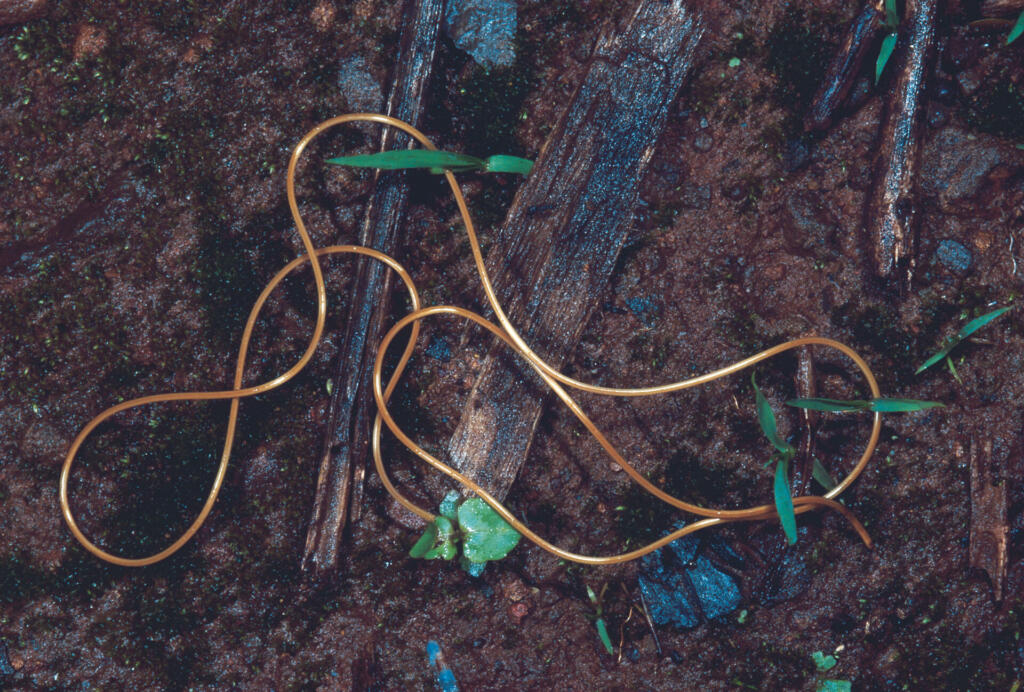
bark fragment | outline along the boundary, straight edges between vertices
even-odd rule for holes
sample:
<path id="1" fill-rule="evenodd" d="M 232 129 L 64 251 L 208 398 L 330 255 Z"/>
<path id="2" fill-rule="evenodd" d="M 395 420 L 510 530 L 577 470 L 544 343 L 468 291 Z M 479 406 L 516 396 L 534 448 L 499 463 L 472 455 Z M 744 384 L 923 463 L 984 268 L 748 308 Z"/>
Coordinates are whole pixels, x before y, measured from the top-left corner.
<path id="1" fill-rule="evenodd" d="M 969 553 L 971 567 L 985 570 L 991 581 L 995 601 L 1001 601 L 1007 568 L 1007 502 L 1006 483 L 997 463 L 993 462 L 991 440 L 980 441 L 973 437 L 969 451 L 971 507 Z"/>
<path id="2" fill-rule="evenodd" d="M 697 13 L 681 1 L 639 0 L 621 28 L 599 39 L 584 77 L 534 165 L 533 171 L 516 197 L 486 262 L 495 286 L 511 320 L 529 344 L 552 365 L 559 368 L 570 355 L 613 268 L 626 236 L 626 226 L 640 183 L 674 98 L 692 67 L 705 26 Z M 504 499 L 525 459 L 542 409 L 543 392 L 523 381 L 525 369 L 502 347 L 492 347 L 470 394 L 449 447 L 453 464 L 500 499 Z"/>
<path id="3" fill-rule="evenodd" d="M 879 138 L 874 180 L 868 199 L 865 222 L 871 247 L 870 255 L 874 274 L 881 279 L 891 279 L 896 274 L 901 285 L 908 284 L 913 274 L 913 236 L 916 214 L 913 192 L 920 158 L 924 90 L 934 45 L 937 8 L 937 0 L 907 0 L 899 41 L 903 48 L 895 58 L 898 71 L 891 87 Z"/>
<path id="4" fill-rule="evenodd" d="M 334 570 L 337 564 L 342 533 L 348 518 L 358 518 L 370 431 L 370 420 L 375 410 L 370 386 L 372 363 L 390 302 L 392 279 L 379 262 L 360 257 L 356 265 L 356 278 L 350 311 L 346 321 L 346 335 L 334 369 L 335 388 L 330 402 L 322 445 L 318 483 L 302 561 L 303 570 L 315 577 L 321 577 Z M 410 0 L 404 16 L 408 18 L 395 68 L 394 85 L 387 106 L 387 114 L 418 126 L 422 115 L 426 89 L 430 78 L 443 11 L 443 0 Z M 369 201 L 358 243 L 394 254 L 408 193 L 404 175 L 400 172 L 378 172 L 374 196 Z M 408 146 L 409 138 L 388 127 L 382 137 L 380 150 L 388 150 Z"/>

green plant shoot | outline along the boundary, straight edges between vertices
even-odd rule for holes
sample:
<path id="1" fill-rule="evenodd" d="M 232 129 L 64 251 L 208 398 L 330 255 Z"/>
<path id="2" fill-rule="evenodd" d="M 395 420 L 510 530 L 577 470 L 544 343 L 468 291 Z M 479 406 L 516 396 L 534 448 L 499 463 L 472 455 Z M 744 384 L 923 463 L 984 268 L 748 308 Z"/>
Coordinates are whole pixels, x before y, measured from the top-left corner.
<path id="1" fill-rule="evenodd" d="M 1024 10 L 1019 15 L 1006 40 L 1006 46 L 1011 44 L 1024 33 Z"/>
<path id="2" fill-rule="evenodd" d="M 1012 308 L 1012 306 L 1007 306 L 987 313 L 967 323 L 953 337 L 946 340 L 942 348 L 927 360 L 916 370 L 914 374 L 919 374 L 948 356 L 949 352 L 965 339 Z"/>
<path id="3" fill-rule="evenodd" d="M 882 41 L 876 62 L 875 71 L 875 84 L 879 82 L 882 73 L 895 48 L 898 36 L 897 31 L 899 23 L 899 17 L 895 0 L 885 0 L 885 16 L 884 25 L 889 30 Z"/>
<path id="4" fill-rule="evenodd" d="M 461 545 L 460 565 L 473 576 L 480 576 L 487 561 L 503 559 L 518 543 L 521 535 L 479 497 L 472 497 L 458 503 L 458 492 L 452 491 L 442 501 L 439 508 L 440 514 L 427 527 L 423 534 L 409 551 L 412 558 L 452 560 L 459 552 L 459 543 Z"/>
<path id="5" fill-rule="evenodd" d="M 607 585 L 607 583 L 602 589 L 600 597 L 596 595 L 592 588 L 588 584 L 586 587 L 589 599 L 595 607 L 596 614 L 595 625 L 600 639 L 605 649 L 609 655 L 613 655 L 614 651 L 603 615 L 602 601 Z"/>
<path id="6" fill-rule="evenodd" d="M 785 402 L 790 406 L 811 410 L 827 412 L 837 412 L 868 411 L 885 413 L 921 411 L 944 406 L 941 402 L 906 399 L 892 399 L 882 398 L 866 400 L 839 400 L 823 398 L 801 398 Z"/>
<path id="7" fill-rule="evenodd" d="M 434 173 L 480 171 L 492 173 L 514 173 L 524 175 L 528 174 L 532 167 L 532 160 L 506 155 L 495 155 L 484 159 L 452 152 L 422 149 L 388 151 L 365 155 L 354 155 L 328 159 L 327 163 L 338 166 L 392 170 L 419 168 L 425 168 Z"/>
<path id="8" fill-rule="evenodd" d="M 776 462 L 773 492 L 775 505 L 783 530 L 790 545 L 796 544 L 797 539 L 796 522 L 795 513 L 789 486 L 789 463 L 795 455 L 796 449 L 778 435 L 776 419 L 769 403 L 760 390 L 753 375 L 751 379 L 754 390 L 758 420 L 763 432 L 777 450 L 773 458 Z"/>

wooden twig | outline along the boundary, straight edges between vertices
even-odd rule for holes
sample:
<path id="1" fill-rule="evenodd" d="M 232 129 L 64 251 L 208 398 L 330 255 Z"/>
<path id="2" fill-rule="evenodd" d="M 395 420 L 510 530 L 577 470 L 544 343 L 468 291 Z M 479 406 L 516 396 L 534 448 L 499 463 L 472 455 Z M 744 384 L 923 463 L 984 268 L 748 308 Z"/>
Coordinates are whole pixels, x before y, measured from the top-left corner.
<path id="1" fill-rule="evenodd" d="M 810 409 L 800 408 L 799 413 L 803 429 L 803 435 L 798 457 L 799 463 L 794 466 L 793 490 L 796 495 L 805 495 L 808 491 L 809 481 L 812 475 L 812 461 L 814 453 L 814 443 L 819 416 L 817 412 Z M 796 392 L 799 398 L 816 398 L 815 370 L 812 350 L 806 346 L 797 350 L 797 369 L 795 377 Z"/>
<path id="2" fill-rule="evenodd" d="M 980 442 L 974 438 L 969 449 L 971 509 L 969 551 L 971 567 L 984 570 L 991 580 L 994 598 L 997 602 L 1001 600 L 1007 569 L 1007 494 L 1006 481 L 1002 474 L 998 473 L 992 458 L 992 444 L 990 440 Z"/>
<path id="3" fill-rule="evenodd" d="M 919 164 L 921 144 L 921 128 L 924 88 L 934 44 L 938 0 L 906 0 L 906 18 L 902 25 L 909 29 L 898 39 L 905 46 L 896 62 L 899 71 L 894 81 L 883 120 L 879 140 L 874 179 L 865 213 L 865 224 L 868 229 L 873 273 L 879 278 L 888 279 L 899 270 L 900 287 L 908 284 L 913 274 L 913 230 L 916 218 L 916 209 L 913 197 L 914 184 Z"/>
<path id="4" fill-rule="evenodd" d="M 884 14 L 881 0 L 867 0 L 860 11 L 852 21 L 844 37 L 843 42 L 830 64 L 823 82 L 813 99 L 804 121 L 805 132 L 824 131 L 830 127 L 846 99 L 859 74 L 864 61 L 876 38 L 882 30 Z"/>
<path id="5" fill-rule="evenodd" d="M 302 561 L 303 571 L 318 578 L 332 572 L 337 564 L 341 539 L 348 516 L 358 517 L 373 404 L 370 386 L 371 367 L 384 320 L 389 311 L 392 278 L 378 262 L 361 259 L 356 266 L 356 278 L 344 341 L 335 365 L 333 379 L 335 387 L 330 403 L 323 439 L 317 488 Z M 405 15 L 408 19 L 395 69 L 394 84 L 387 106 L 387 114 L 418 126 L 423 110 L 425 93 L 431 73 L 443 8 L 443 0 L 410 0 Z M 367 207 L 359 243 L 393 255 L 408 195 L 403 172 L 378 172 L 374 194 Z M 388 127 L 382 136 L 380 150 L 386 150 L 407 146 L 410 139 Z"/>
<path id="6" fill-rule="evenodd" d="M 556 368 L 570 355 L 611 272 L 627 233 L 626 227 L 640 183 L 677 92 L 693 66 L 704 27 L 700 17 L 681 1 L 639 0 L 621 30 L 600 38 L 581 83 L 541 151 L 531 174 L 517 196 L 488 257 L 488 269 L 510 318 L 530 345 Z M 542 407 L 543 394 L 523 384 L 523 372 L 503 348 L 492 348 L 474 385 L 449 445 L 453 464 L 501 500 L 505 498 L 527 454 Z"/>

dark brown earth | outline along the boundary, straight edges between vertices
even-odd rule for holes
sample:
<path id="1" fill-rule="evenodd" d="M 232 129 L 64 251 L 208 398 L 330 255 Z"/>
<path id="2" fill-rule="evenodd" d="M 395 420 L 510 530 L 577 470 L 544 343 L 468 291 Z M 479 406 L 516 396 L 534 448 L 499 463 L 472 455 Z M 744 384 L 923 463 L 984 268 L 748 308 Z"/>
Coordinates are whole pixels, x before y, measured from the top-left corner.
<path id="1" fill-rule="evenodd" d="M 311 367 L 287 387 L 243 403 L 239 438 L 223 494 L 192 544 L 158 566 L 132 570 L 99 563 L 76 544 L 58 515 L 57 476 L 67 445 L 88 419 L 116 401 L 162 391 L 225 388 L 245 316 L 261 285 L 299 249 L 284 200 L 284 171 L 292 145 L 315 123 L 342 112 L 380 108 L 401 20 L 395 2 L 128 2 L 28 4 L 45 15 L 0 27 L 0 604 L 0 687 L 16 689 L 433 689 L 425 642 L 437 639 L 463 689 L 814 689 L 822 678 L 852 681 L 855 689 L 1014 689 L 1024 677 L 1023 317 L 1013 310 L 953 353 L 961 383 L 944 368 L 912 373 L 965 320 L 1017 300 L 1024 273 L 1024 41 L 1003 47 L 1008 25 L 971 27 L 973 3 L 952 3 L 939 20 L 937 69 L 929 75 L 916 278 L 902 293 L 868 278 L 862 213 L 887 79 L 854 87 L 855 106 L 819 139 L 801 138 L 801 116 L 855 7 L 847 3 L 707 2 L 708 52 L 674 109 L 641 190 L 628 244 L 568 371 L 610 385 L 655 383 L 699 373 L 810 332 L 848 342 L 870 362 L 886 395 L 944 401 L 945 410 L 886 417 L 881 447 L 866 472 L 843 497 L 877 541 L 869 552 L 837 515 L 804 515 L 798 545 L 785 549 L 778 525 L 735 525 L 713 530 L 748 559 L 740 576 L 743 610 L 684 632 L 660 626 L 656 640 L 638 612 L 637 565 L 604 570 L 563 564 L 526 543 L 475 580 L 451 565 L 406 557 L 418 532 L 398 522 L 380 482 L 371 475 L 361 520 L 352 527 L 336 583 L 306 587 L 298 568 L 316 477 L 316 452 L 335 337 L 329 335 Z M 100 429 L 79 458 L 71 495 L 85 531 L 111 550 L 137 556 L 156 551 L 187 526 L 209 489 L 225 423 L 224 405 L 183 405 L 134 410 Z M 445 149 L 536 156 L 613 2 L 573 3 L 520 3 L 516 65 L 487 72 L 445 40 L 436 69 L 425 130 Z M 666 490 L 702 503 L 739 508 L 771 500 L 770 450 L 756 427 L 749 380 L 740 376 L 701 390 L 657 399 L 580 399 L 628 458 Z M 565 412 L 553 408 L 543 417 L 530 460 L 508 498 L 511 507 L 544 537 L 581 552 L 608 554 L 664 533 L 679 518 L 632 488 Z M 418 355 L 395 401 L 404 425 L 430 449 L 446 444 L 487 341 L 459 323 L 429 322 L 422 345 L 447 345 Z M 482 298 L 455 210 L 438 179 L 424 174 L 415 180 L 406 243 L 398 255 L 423 288 L 425 302 L 481 307 Z M 369 145 L 372 130 L 355 128 L 313 148 L 300 172 L 300 198 L 318 246 L 354 238 L 370 177 L 329 170 L 318 160 Z M 257 333 L 248 382 L 270 379 L 296 360 L 314 319 L 308 275 L 280 290 Z M 971 466 L 990 443 L 991 482 L 1005 487 L 1008 571 L 999 601 L 990 574 L 970 566 L 971 523 L 1001 529 L 991 492 L 972 509 Z M 844 418 L 823 426 L 814 444 L 836 474 L 849 469 L 867 435 L 868 419 Z M 785 433 L 802 436 L 798 415 L 780 404 L 795 394 L 796 358 L 782 357 L 757 369 Z M 465 177 L 464 185 L 484 232 L 502 219 L 519 180 Z M 389 446 L 391 467 L 402 487 L 425 504 L 437 503 L 447 485 Z M 840 359 L 815 351 L 820 395 L 853 398 L 866 392 Z M 614 657 L 598 641 L 585 586 L 603 586 Z M 349 278 L 340 259 L 328 271 L 333 314 L 343 314 Z M 820 676 L 810 655 L 835 652 L 839 665 Z M 799 578 L 780 586 L 781 564 L 796 564 Z"/>

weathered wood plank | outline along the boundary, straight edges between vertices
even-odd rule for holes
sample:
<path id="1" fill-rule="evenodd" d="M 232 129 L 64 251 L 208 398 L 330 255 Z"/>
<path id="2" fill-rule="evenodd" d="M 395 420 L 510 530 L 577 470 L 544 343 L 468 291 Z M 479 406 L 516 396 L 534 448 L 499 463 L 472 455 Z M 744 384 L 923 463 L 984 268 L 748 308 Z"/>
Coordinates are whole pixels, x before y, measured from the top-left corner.
<path id="1" fill-rule="evenodd" d="M 316 493 L 302 561 L 303 570 L 318 578 L 332 572 L 337 564 L 342 534 L 348 515 L 358 516 L 368 445 L 373 402 L 370 384 L 372 364 L 390 302 L 392 278 L 378 262 L 360 258 L 357 262 L 352 305 L 346 321 L 346 334 L 335 365 L 333 379 L 335 387 L 329 406 L 322 444 L 320 468 Z M 437 36 L 443 14 L 443 0 L 410 0 L 404 16 L 408 17 L 394 73 L 394 86 L 387 105 L 387 114 L 417 126 L 421 118 L 437 45 Z M 403 172 L 378 172 L 374 194 L 368 204 L 358 243 L 394 254 L 408 193 Z M 409 138 L 388 127 L 382 135 L 380 151 L 408 146 Z"/>
<path id="2" fill-rule="evenodd" d="M 899 271 L 900 286 L 908 283 L 913 273 L 913 235 L 917 212 L 914 197 L 914 186 L 919 164 L 921 144 L 921 126 L 925 83 L 934 47 L 938 0 L 908 0 L 906 4 L 905 35 L 902 31 L 899 40 L 903 47 L 895 58 L 899 70 L 892 86 L 881 128 L 874 178 L 865 213 L 874 275 L 887 280 Z"/>
<path id="3" fill-rule="evenodd" d="M 511 321 L 540 356 L 559 368 L 572 352 L 615 263 L 626 236 L 626 224 L 635 202 L 639 185 L 677 93 L 694 64 L 704 27 L 699 15 L 682 1 L 640 0 L 618 31 L 609 32 L 599 40 L 581 83 L 547 141 L 522 189 L 518 194 L 488 256 L 488 269 Z M 527 454 L 542 407 L 543 393 L 523 384 L 523 369 L 502 347 L 494 347 L 486 358 L 449 445 L 452 463 L 502 500 L 507 494 Z"/>

